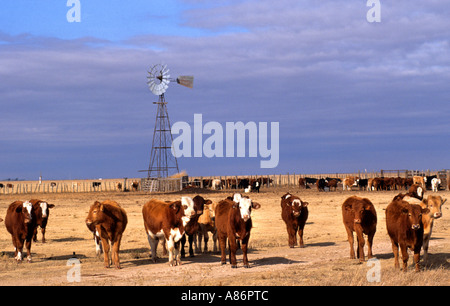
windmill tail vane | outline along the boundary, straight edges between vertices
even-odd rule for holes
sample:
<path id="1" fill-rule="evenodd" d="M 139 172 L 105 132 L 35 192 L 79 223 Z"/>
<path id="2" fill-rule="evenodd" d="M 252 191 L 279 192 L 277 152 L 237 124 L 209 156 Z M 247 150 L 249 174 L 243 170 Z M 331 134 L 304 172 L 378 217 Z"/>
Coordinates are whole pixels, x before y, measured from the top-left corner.
<path id="1" fill-rule="evenodd" d="M 194 78 L 193 76 L 179 76 L 176 80 L 178 84 L 189 88 L 193 88 L 193 84 Z"/>

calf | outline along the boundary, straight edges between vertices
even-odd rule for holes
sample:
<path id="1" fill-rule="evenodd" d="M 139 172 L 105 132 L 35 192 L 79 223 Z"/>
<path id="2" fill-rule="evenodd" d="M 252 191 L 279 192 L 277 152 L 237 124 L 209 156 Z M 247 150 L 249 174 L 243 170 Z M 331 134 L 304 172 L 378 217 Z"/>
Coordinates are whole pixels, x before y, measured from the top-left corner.
<path id="1" fill-rule="evenodd" d="M 433 193 L 434 192 L 438 192 L 439 190 L 440 184 L 442 183 L 440 179 L 438 178 L 433 178 L 431 181 L 431 185 Z"/>
<path id="2" fill-rule="evenodd" d="M 109 253 L 110 249 L 110 242 L 112 247 L 111 258 L 111 264 L 114 264 L 117 269 L 121 269 L 119 255 L 120 244 L 122 236 L 128 222 L 125 210 L 119 206 L 119 204 L 114 201 L 107 200 L 101 203 L 97 201 L 90 207 L 90 210 L 86 219 L 86 224 L 90 229 L 93 225 L 101 239 L 104 252 L 104 265 L 106 269 L 110 267 Z"/>
<path id="3" fill-rule="evenodd" d="M 430 211 L 427 213 L 422 213 L 422 221 L 424 229 L 423 246 L 424 253 L 423 257 L 426 262 L 428 258 L 428 249 L 433 227 L 434 220 L 439 219 L 442 215 L 441 206 L 448 200 L 443 198 L 440 196 L 435 196 L 429 195 L 427 199 L 422 200 L 420 205 L 423 209 L 427 209 Z"/>
<path id="4" fill-rule="evenodd" d="M 204 245 L 203 252 L 206 253 L 208 252 L 208 246 L 207 246 L 209 239 L 209 232 L 211 232 L 213 236 L 213 252 L 217 252 L 217 231 L 215 225 L 215 204 L 206 204 L 204 208 L 203 214 L 199 217 L 198 221 L 199 227 L 197 234 L 198 244 L 198 252 L 202 252 L 202 237 L 204 241 Z"/>
<path id="5" fill-rule="evenodd" d="M 373 239 L 376 231 L 377 221 L 377 216 L 375 208 L 369 199 L 353 196 L 346 199 L 342 205 L 343 222 L 347 233 L 350 246 L 350 258 L 355 260 L 354 241 L 353 232 L 356 232 L 358 246 L 357 249 L 357 255 L 360 261 L 361 262 L 365 261 L 364 248 L 365 242 L 363 234 L 368 236 L 367 243 L 368 241 L 368 257 L 369 259 L 373 257 L 372 250 Z"/>
<path id="6" fill-rule="evenodd" d="M 5 224 L 7 231 L 11 234 L 12 240 L 15 250 L 15 258 L 18 262 L 22 262 L 22 254 L 24 243 L 25 243 L 27 251 L 27 261 L 31 263 L 31 249 L 32 237 L 34 232 L 35 224 L 35 215 L 32 204 L 29 202 L 15 201 L 9 205 L 5 219 Z"/>
<path id="7" fill-rule="evenodd" d="M 217 232 L 221 251 L 221 264 L 226 264 L 226 257 L 225 252 L 227 238 L 229 243 L 229 258 L 232 268 L 237 268 L 236 256 L 237 244 L 236 240 L 238 239 L 242 241 L 243 263 L 246 268 L 250 268 L 247 256 L 248 243 L 252 226 L 251 213 L 252 208 L 255 209 L 259 209 L 261 205 L 246 197 L 235 197 L 236 199 L 240 198 L 238 202 L 227 199 L 220 201 L 216 207 L 215 211 Z"/>
<path id="8" fill-rule="evenodd" d="M 297 230 L 299 235 L 300 245 L 301 249 L 304 247 L 303 236 L 303 230 L 308 217 L 308 213 L 307 202 L 303 202 L 299 197 L 287 193 L 281 197 L 281 214 L 282 218 L 285 223 L 288 234 L 289 247 L 294 248 L 295 245 L 297 245 Z"/>
<path id="9" fill-rule="evenodd" d="M 426 214 L 430 211 L 427 209 L 422 209 L 420 205 L 411 204 L 403 200 L 405 194 L 398 194 L 386 208 L 386 224 L 388 234 L 391 240 L 395 263 L 395 268 L 399 268 L 399 253 L 398 248 L 400 247 L 402 253 L 403 267 L 403 272 L 407 271 L 408 254 L 407 249 L 409 248 L 413 250 L 414 254 L 415 270 L 420 272 L 419 264 L 420 256 L 420 252 L 423 242 L 423 231 L 422 214 Z"/>
<path id="10" fill-rule="evenodd" d="M 145 229 L 151 249 L 153 262 L 156 262 L 157 257 L 156 256 L 158 241 L 164 238 L 167 242 L 167 247 L 169 251 L 169 266 L 181 265 L 180 250 L 180 241 L 185 232 L 185 228 L 191 217 L 195 217 L 194 203 L 192 199 L 188 197 L 182 197 L 181 201 L 165 202 L 159 200 L 153 199 L 145 204 L 142 211 L 143 215 Z"/>
<path id="11" fill-rule="evenodd" d="M 194 241 L 195 236 L 199 228 L 199 224 L 198 221 L 199 217 L 203 214 L 205 204 L 210 204 L 213 202 L 210 200 L 206 200 L 198 195 L 193 198 L 195 214 L 191 217 L 189 221 L 185 227 L 185 233 L 181 240 L 181 258 L 185 258 L 185 252 L 184 248 L 186 241 L 186 236 L 188 236 L 189 248 L 189 253 L 190 257 L 194 257 L 194 251 L 192 245 Z"/>
<path id="12" fill-rule="evenodd" d="M 39 200 L 35 199 L 33 199 L 29 201 L 33 206 L 33 210 L 35 211 L 36 217 L 36 226 L 34 230 L 33 239 L 34 242 L 37 242 L 37 231 L 38 225 L 41 229 L 42 237 L 42 243 L 46 243 L 45 237 L 46 227 L 47 225 L 50 212 L 50 208 L 54 208 L 55 206 L 54 204 L 50 204 L 44 201 Z"/>

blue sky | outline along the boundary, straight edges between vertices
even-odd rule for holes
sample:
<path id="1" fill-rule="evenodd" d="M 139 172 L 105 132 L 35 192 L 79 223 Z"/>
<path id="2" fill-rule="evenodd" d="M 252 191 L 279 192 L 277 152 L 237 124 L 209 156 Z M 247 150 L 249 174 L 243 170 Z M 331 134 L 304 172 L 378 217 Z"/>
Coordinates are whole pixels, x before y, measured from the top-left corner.
<path id="1" fill-rule="evenodd" d="M 340 172 L 387 169 L 449 169 L 450 159 L 450 8 L 435 0 L 413 4 L 409 1 L 381 0 L 381 23 L 369 23 L 366 19 L 368 8 L 365 1 L 230 0 L 112 1 L 81 0 L 81 22 L 67 23 L 67 1 L 41 1 L 8 0 L 0 2 L 0 180 L 5 178 L 36 179 L 41 172 L 47 179 L 66 179 L 108 177 L 139 177 L 145 175 L 136 171 L 148 168 L 156 98 L 146 87 L 146 75 L 150 65 L 162 62 L 167 63 L 173 75 L 195 75 L 194 88 L 190 90 L 172 83 L 166 94 L 172 123 L 179 121 L 192 123 L 194 114 L 202 113 L 204 122 L 280 122 L 280 161 L 275 169 L 259 169 L 260 158 L 179 158 L 179 165 L 191 175 L 221 175 Z"/>

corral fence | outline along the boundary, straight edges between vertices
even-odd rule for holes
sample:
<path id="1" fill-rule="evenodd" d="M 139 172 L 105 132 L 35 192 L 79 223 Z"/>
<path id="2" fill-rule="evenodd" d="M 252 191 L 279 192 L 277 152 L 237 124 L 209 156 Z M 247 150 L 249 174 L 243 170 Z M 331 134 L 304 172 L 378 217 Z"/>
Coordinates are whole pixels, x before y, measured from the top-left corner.
<path id="1" fill-rule="evenodd" d="M 141 178 L 140 190 L 147 192 L 172 192 L 181 191 L 183 188 L 183 182 L 187 183 L 187 177 L 180 178 Z"/>

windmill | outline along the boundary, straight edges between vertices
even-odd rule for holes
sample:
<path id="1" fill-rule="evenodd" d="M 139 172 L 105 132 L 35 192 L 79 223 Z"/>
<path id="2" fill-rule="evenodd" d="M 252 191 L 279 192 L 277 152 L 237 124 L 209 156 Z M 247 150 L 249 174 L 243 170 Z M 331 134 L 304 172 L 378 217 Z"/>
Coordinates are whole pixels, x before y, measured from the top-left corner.
<path id="1" fill-rule="evenodd" d="M 159 97 L 158 102 L 152 102 L 157 105 L 156 117 L 152 145 L 150 160 L 148 171 L 148 178 L 164 178 L 169 176 L 169 173 L 179 173 L 178 163 L 176 157 L 172 154 L 171 150 L 173 139 L 171 132 L 171 127 L 167 107 L 167 103 L 164 94 L 168 88 L 170 82 L 175 82 L 186 87 L 191 88 L 193 87 L 193 76 L 180 76 L 175 79 L 171 78 L 170 79 L 169 70 L 165 64 L 158 64 L 151 67 L 152 68 L 148 71 L 147 82 L 148 86 L 151 92 Z"/>

